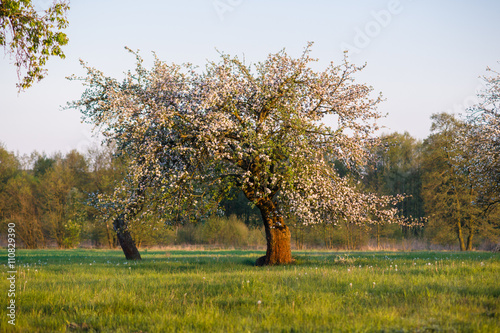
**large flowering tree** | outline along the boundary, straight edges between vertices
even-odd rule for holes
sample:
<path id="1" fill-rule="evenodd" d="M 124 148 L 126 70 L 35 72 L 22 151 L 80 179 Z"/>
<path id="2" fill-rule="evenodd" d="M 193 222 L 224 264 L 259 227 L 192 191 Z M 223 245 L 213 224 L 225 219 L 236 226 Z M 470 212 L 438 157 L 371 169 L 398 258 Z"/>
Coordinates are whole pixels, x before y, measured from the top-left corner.
<path id="1" fill-rule="evenodd" d="M 254 65 L 248 65 L 236 57 L 221 55 L 220 62 L 210 62 L 203 71 L 190 65 L 168 64 L 156 59 L 152 70 L 145 69 L 139 56 L 135 72 L 130 72 L 123 82 L 107 77 L 99 71 L 87 66 L 88 75 L 84 79 L 88 88 L 79 101 L 73 102 L 73 106 L 80 108 L 85 118 L 99 128 L 107 139 L 116 143 L 118 151 L 130 160 L 127 177 L 111 197 L 101 199 L 116 212 L 114 225 L 127 258 L 140 258 L 126 229 L 135 220 L 146 220 L 150 214 L 173 223 L 199 217 L 217 209 L 218 202 L 235 186 L 261 211 L 267 239 L 267 255 L 259 259 L 258 264 L 283 264 L 292 262 L 290 232 L 285 222 L 291 214 L 304 223 L 335 223 L 342 221 L 365 223 L 396 220 L 394 208 L 387 208 L 399 199 L 360 193 L 335 171 L 332 161 L 341 161 L 349 167 L 363 165 L 368 145 L 372 143 L 371 135 L 377 128 L 375 121 L 381 116 L 376 109 L 381 97 L 371 98 L 372 87 L 354 83 L 353 74 L 362 69 L 348 63 L 347 58 L 339 65 L 330 64 L 324 71 L 311 70 L 310 44 L 299 58 L 291 58 L 283 50 Z M 323 121 L 326 116 L 336 124 L 332 127 L 326 126 Z"/>

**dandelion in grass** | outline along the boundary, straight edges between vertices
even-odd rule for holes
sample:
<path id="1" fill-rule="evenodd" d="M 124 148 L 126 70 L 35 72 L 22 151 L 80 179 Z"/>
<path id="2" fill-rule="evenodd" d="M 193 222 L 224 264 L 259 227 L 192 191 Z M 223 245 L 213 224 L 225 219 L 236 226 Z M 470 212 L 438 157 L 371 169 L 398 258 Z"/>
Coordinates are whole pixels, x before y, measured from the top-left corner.
<path id="1" fill-rule="evenodd" d="M 373 288 L 375 288 L 376 282 L 373 282 Z"/>
<path id="2" fill-rule="evenodd" d="M 352 288 L 352 283 L 349 284 L 350 288 Z"/>

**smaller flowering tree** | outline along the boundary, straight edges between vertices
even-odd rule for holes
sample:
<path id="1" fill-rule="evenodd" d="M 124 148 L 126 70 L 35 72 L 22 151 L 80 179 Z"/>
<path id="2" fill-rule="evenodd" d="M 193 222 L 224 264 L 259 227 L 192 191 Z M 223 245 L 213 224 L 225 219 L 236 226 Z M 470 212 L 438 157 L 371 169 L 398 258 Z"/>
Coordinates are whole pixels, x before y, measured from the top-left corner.
<path id="1" fill-rule="evenodd" d="M 125 155 L 130 161 L 126 178 L 111 197 L 100 199 L 116 212 L 115 227 L 127 258 L 140 258 L 127 231 L 135 219 L 145 219 L 149 214 L 170 222 L 180 222 L 201 217 L 216 210 L 220 201 L 234 188 L 239 188 L 260 211 L 265 228 L 267 243 L 266 256 L 259 259 L 257 264 L 284 264 L 292 262 L 290 230 L 284 221 L 292 215 L 304 223 L 336 223 L 341 220 L 361 223 L 398 222 L 393 204 L 401 198 L 376 196 L 359 192 L 337 173 L 332 162 L 337 160 L 351 167 L 363 165 L 368 147 L 373 143 L 372 134 L 377 128 L 375 122 L 380 116 L 375 107 L 382 99 L 369 97 L 373 88 L 354 82 L 353 75 L 363 68 L 350 65 L 346 57 L 340 65 L 331 64 L 323 71 L 317 72 L 310 68 L 310 44 L 300 58 L 291 58 L 284 51 L 270 55 L 265 61 L 249 66 L 237 58 L 222 54 L 219 63 L 210 62 L 203 72 L 190 65 L 167 64 L 157 59 L 150 71 L 142 67 L 142 59 L 137 55 L 137 68 L 121 83 L 88 66 L 84 80 L 88 87 L 80 100 L 72 103 L 73 107 L 80 108 L 86 120 L 96 125 L 109 141 L 115 142 L 119 153 Z M 337 123 L 332 128 L 323 124 L 324 116 L 332 116 Z"/>
<path id="2" fill-rule="evenodd" d="M 496 206 L 500 203 L 500 74 L 490 68 L 486 69 L 494 75 L 484 77 L 486 85 L 486 89 L 478 94 L 480 102 L 468 109 L 467 125 L 461 133 L 459 140 L 464 152 L 459 163 L 462 167 L 462 171 L 466 173 L 470 179 L 474 189 L 477 193 L 477 197 L 476 204 L 482 207 L 486 212 Z"/>

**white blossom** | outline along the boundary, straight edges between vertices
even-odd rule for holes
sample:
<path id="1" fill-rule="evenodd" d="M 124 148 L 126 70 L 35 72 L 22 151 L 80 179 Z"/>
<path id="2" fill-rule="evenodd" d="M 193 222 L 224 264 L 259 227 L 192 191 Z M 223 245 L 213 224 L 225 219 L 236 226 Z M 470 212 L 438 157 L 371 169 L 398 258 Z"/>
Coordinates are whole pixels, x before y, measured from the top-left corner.
<path id="1" fill-rule="evenodd" d="M 340 65 L 331 64 L 323 71 L 314 71 L 309 65 L 316 60 L 310 58 L 310 44 L 301 57 L 293 59 L 283 51 L 271 55 L 263 62 L 250 66 L 235 58 L 223 54 L 219 63 L 212 62 L 202 71 L 190 65 L 168 64 L 156 59 L 152 70 L 145 69 L 137 53 L 137 69 L 120 82 L 85 64 L 87 76 L 82 79 L 88 87 L 82 98 L 70 105 L 81 109 L 84 118 L 102 132 L 108 142 L 115 143 L 119 154 L 128 161 L 127 175 L 111 197 L 99 196 L 100 203 L 112 207 L 111 211 L 124 210 L 127 217 L 148 222 L 153 215 L 163 221 L 180 222 L 198 218 L 217 209 L 218 202 L 234 187 L 241 189 L 249 200 L 258 205 L 263 200 L 270 199 L 277 205 L 273 215 L 283 217 L 294 216 L 306 224 L 322 222 L 336 224 L 339 220 L 357 223 L 398 222 L 394 205 L 401 197 L 381 197 L 357 191 L 356 186 L 338 175 L 332 162 L 338 160 L 349 166 L 364 164 L 368 146 L 373 144 L 372 134 L 378 129 L 376 122 L 381 116 L 376 107 L 382 97 L 372 97 L 372 87 L 354 82 L 353 75 L 362 69 L 349 63 L 347 57 Z M 336 119 L 336 126 L 328 127 L 322 121 L 326 115 Z"/>

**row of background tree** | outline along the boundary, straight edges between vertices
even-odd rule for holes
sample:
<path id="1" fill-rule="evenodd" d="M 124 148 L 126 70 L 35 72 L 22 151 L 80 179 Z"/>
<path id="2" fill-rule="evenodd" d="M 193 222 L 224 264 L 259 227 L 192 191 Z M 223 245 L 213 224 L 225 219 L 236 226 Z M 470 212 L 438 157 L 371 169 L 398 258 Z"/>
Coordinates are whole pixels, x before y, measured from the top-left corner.
<path id="1" fill-rule="evenodd" d="M 407 133 L 382 135 L 369 165 L 363 166 L 362 176 L 358 176 L 364 190 L 384 195 L 406 194 L 406 199 L 397 206 L 401 215 L 423 222 L 421 227 L 405 227 L 397 225 L 384 225 L 362 226 L 347 223 L 342 225 L 319 224 L 306 226 L 289 221 L 296 248 L 314 247 L 356 249 L 368 246 L 374 248 L 387 247 L 398 248 L 410 246 L 456 248 L 463 250 L 486 248 L 498 242 L 500 235 L 500 209 L 489 210 L 487 214 L 473 203 L 474 194 L 472 187 L 454 165 L 456 134 L 463 123 L 453 115 L 443 113 L 432 116 L 431 134 L 424 141 L 416 140 Z M 102 218 L 103 214 L 88 204 L 94 193 L 111 193 L 115 183 L 123 177 L 125 161 L 114 157 L 112 148 L 94 147 L 83 154 L 74 150 L 64 155 L 60 153 L 49 156 L 35 152 L 28 156 L 18 156 L 0 145 L 0 214 L 1 232 L 5 231 L 8 223 L 15 222 L 17 239 L 27 248 L 57 247 L 70 248 L 78 246 L 116 247 L 116 238 L 111 221 Z M 249 203 L 242 193 L 235 192 L 232 199 L 221 203 L 221 216 L 208 218 L 193 224 L 172 227 L 146 221 L 132 231 L 138 246 L 166 246 L 180 244 L 205 244 L 221 246 L 265 246 L 265 237 L 258 210 Z M 338 166 L 341 174 L 349 171 Z"/>

